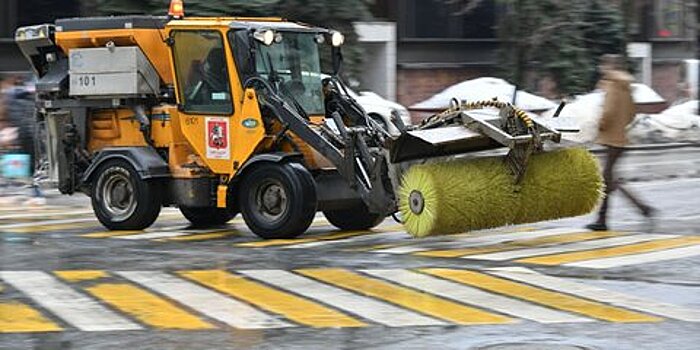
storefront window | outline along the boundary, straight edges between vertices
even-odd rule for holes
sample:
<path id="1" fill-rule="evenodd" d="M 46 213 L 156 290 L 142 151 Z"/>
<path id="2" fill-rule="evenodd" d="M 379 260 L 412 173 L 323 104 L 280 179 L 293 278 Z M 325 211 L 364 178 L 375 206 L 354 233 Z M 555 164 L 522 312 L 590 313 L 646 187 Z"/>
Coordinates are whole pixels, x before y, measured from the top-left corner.
<path id="1" fill-rule="evenodd" d="M 403 19 L 399 24 L 404 26 L 399 30 L 404 38 L 469 38 L 473 39 L 482 38 L 493 38 L 497 35 L 495 31 L 496 19 L 496 1 L 477 1 L 470 5 L 460 1 L 450 2 L 443 0 L 416 0 L 412 1 L 402 1 L 399 6 Z"/>
<path id="2" fill-rule="evenodd" d="M 685 5 L 684 0 L 656 0 L 655 5 L 655 19 L 656 27 L 655 36 L 659 38 L 678 38 L 685 37 Z"/>

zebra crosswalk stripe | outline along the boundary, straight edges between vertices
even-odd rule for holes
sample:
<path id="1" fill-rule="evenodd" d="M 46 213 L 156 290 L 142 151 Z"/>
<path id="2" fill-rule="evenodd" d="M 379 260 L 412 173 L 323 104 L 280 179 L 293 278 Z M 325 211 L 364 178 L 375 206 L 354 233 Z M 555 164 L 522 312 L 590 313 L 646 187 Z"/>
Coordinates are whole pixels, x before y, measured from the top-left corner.
<path id="1" fill-rule="evenodd" d="M 372 234 L 372 231 L 362 230 L 358 231 L 353 231 L 339 232 L 330 234 L 310 236 L 305 238 L 285 239 L 274 239 L 263 241 L 248 242 L 235 244 L 234 246 L 239 247 L 258 248 L 282 246 L 327 240 L 341 239 L 363 235 Z"/>
<path id="2" fill-rule="evenodd" d="M 43 332 L 59 331 L 63 330 L 60 326 L 49 320 L 38 311 L 31 307 L 22 303 L 14 302 L 0 302 L 0 334 L 5 333 Z"/>
<path id="3" fill-rule="evenodd" d="M 332 285 L 348 289 L 366 295 L 390 302 L 412 310 L 458 324 L 488 324 L 509 323 L 514 321 L 513 319 L 429 295 L 376 279 L 363 276 L 345 269 L 333 268 L 326 269 L 301 269 L 295 271 L 304 275 Z"/>
<path id="4" fill-rule="evenodd" d="M 607 305 L 596 302 L 526 285 L 486 274 L 468 270 L 462 270 L 438 268 L 426 268 L 419 271 L 435 276 L 443 278 L 459 283 L 470 285 L 500 294 L 525 300 L 556 309 L 567 311 L 606 321 L 617 322 L 651 322 L 662 321 L 659 318 L 636 312 Z"/>
<path id="5" fill-rule="evenodd" d="M 629 255 L 600 258 L 589 260 L 564 264 L 564 266 L 585 267 L 585 268 L 604 269 L 639 264 L 684 258 L 700 255 L 700 244 L 687 247 L 675 248 L 659 251 Z"/>
<path id="6" fill-rule="evenodd" d="M 302 249 L 315 248 L 342 243 L 342 244 L 363 242 L 369 240 L 375 240 L 380 238 L 385 239 L 396 238 L 400 238 L 407 237 L 407 234 L 403 231 L 389 231 L 385 233 L 381 233 L 364 235 L 350 237 L 341 241 L 333 240 L 324 240 L 312 242 L 297 244 L 284 247 L 287 249 Z"/>
<path id="7" fill-rule="evenodd" d="M 524 282 L 533 285 L 611 304 L 640 311 L 647 312 L 661 316 L 689 322 L 700 322 L 700 310 L 681 307 L 675 305 L 657 302 L 650 300 L 584 284 L 570 281 L 565 279 L 544 275 L 528 268 L 519 267 L 489 268 L 490 273 L 513 280 Z"/>
<path id="8" fill-rule="evenodd" d="M 572 233 L 527 239 L 520 239 L 508 242 L 492 245 L 485 245 L 468 248 L 462 248 L 442 250 L 433 250 L 418 252 L 413 254 L 418 256 L 451 258 L 469 255 L 486 254 L 531 247 L 587 241 L 592 240 L 620 236 L 621 233 L 602 231 L 594 231 L 592 232 Z"/>
<path id="9" fill-rule="evenodd" d="M 463 259 L 489 260 L 496 261 L 504 261 L 508 260 L 553 254 L 558 254 L 562 253 L 617 246 L 655 240 L 659 240 L 675 236 L 655 234 L 641 234 L 637 235 L 633 235 L 601 239 L 560 245 L 555 246 L 531 248 L 517 249 L 502 252 L 464 256 Z"/>
<path id="10" fill-rule="evenodd" d="M 30 297 L 36 303 L 77 328 L 84 331 L 104 331 L 137 330 L 143 328 L 138 325 L 102 306 L 93 299 L 72 289 L 47 273 L 39 271 L 0 271 L 0 277 L 6 282 Z"/>
<path id="11" fill-rule="evenodd" d="M 150 326 L 162 329 L 212 329 L 214 326 L 178 307 L 171 302 L 136 286 L 124 283 L 101 283 L 86 288 L 87 291 L 95 297 Z"/>
<path id="12" fill-rule="evenodd" d="M 291 327 L 291 324 L 264 313 L 242 302 L 230 298 L 213 291 L 167 274 L 162 272 L 152 271 L 120 271 L 116 274 L 168 297 L 205 315 L 235 328 L 248 329 L 258 329 Z"/>
<path id="13" fill-rule="evenodd" d="M 591 322 L 595 320 L 547 308 L 480 290 L 476 288 L 411 271 L 403 270 L 390 270 L 362 270 L 364 273 L 406 286 L 424 291 L 442 297 L 500 312 L 512 316 L 544 323 L 581 322 Z"/>
<path id="14" fill-rule="evenodd" d="M 288 271 L 276 270 L 241 270 L 237 272 L 249 277 L 288 291 L 320 301 L 337 308 L 354 314 L 377 323 L 392 327 L 443 325 L 447 323 L 401 308 L 350 292 L 297 275 Z"/>
<path id="15" fill-rule="evenodd" d="M 304 325 L 315 327 L 359 327 L 366 326 L 366 324 L 340 312 L 326 307 L 307 299 L 269 287 L 241 276 L 231 274 L 221 270 L 200 270 L 198 271 L 180 271 L 178 274 L 222 293 L 247 302 L 260 308 L 275 313 L 280 314 L 291 320 Z"/>
<path id="16" fill-rule="evenodd" d="M 547 265 L 559 265 L 587 260 L 628 255 L 638 253 L 643 253 L 698 244 L 700 244 L 700 237 L 687 236 L 642 242 L 634 244 L 611 247 L 606 247 L 601 249 L 580 251 L 535 257 L 518 260 L 518 262 Z"/>
<path id="17" fill-rule="evenodd" d="M 123 235 L 112 237 L 116 239 L 127 240 L 142 240 L 159 239 L 176 237 L 183 236 L 191 235 L 193 232 L 179 231 L 158 231 L 152 232 L 138 234 L 128 235 Z"/>
<path id="18" fill-rule="evenodd" d="M 63 211 L 56 211 L 28 212 L 30 213 L 25 212 L 0 215 L 0 220 L 12 220 L 23 219 L 44 218 L 48 216 L 54 217 L 77 216 L 88 215 L 93 216 L 93 210 L 73 210 L 67 211 Z"/>
<path id="19" fill-rule="evenodd" d="M 488 244 L 495 244 L 507 241 L 522 239 L 526 239 L 571 233 L 576 233 L 589 231 L 584 229 L 560 228 L 549 229 L 523 232 L 514 232 L 494 234 L 465 238 L 457 237 L 448 241 L 408 246 L 402 246 L 391 248 L 375 250 L 376 253 L 401 254 L 407 254 L 436 249 L 445 248 L 454 248 L 458 247 L 463 248 Z"/>

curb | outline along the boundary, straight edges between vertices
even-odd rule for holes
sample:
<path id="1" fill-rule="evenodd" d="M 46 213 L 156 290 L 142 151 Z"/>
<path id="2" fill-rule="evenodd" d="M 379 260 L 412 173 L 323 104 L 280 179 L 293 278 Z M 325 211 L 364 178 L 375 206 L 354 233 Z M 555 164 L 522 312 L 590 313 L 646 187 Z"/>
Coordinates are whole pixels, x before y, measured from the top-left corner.
<path id="1" fill-rule="evenodd" d="M 658 150 L 664 150 L 686 148 L 700 148 L 700 143 L 663 143 L 661 144 L 643 144 L 626 146 L 625 149 L 628 151 L 635 151 Z M 593 153 L 601 153 L 605 152 L 606 148 L 602 146 L 597 145 L 587 148 Z"/>

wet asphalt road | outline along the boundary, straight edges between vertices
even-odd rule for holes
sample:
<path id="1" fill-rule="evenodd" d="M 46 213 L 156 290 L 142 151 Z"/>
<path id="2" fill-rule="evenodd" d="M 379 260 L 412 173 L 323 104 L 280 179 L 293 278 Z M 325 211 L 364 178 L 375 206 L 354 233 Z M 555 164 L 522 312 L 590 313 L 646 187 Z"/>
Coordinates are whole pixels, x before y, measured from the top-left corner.
<path id="1" fill-rule="evenodd" d="M 621 166 L 621 176 L 636 181 L 629 185 L 660 211 L 654 225 L 639 217 L 622 198 L 613 197 L 611 232 L 593 233 L 581 229 L 591 216 L 422 240 L 411 239 L 389 218 L 374 232 L 337 232 L 320 216 L 307 234 L 295 240 L 261 242 L 236 218 L 229 226 L 207 231 L 188 228 L 184 219 L 174 210 L 165 210 L 154 227 L 145 232 L 108 233 L 91 216 L 86 198 L 52 199 L 44 209 L 1 208 L 0 221 L 0 349 L 183 349 L 274 348 L 309 349 L 313 348 L 480 349 L 502 344 L 500 348 L 538 349 L 575 347 L 597 349 L 696 349 L 700 338 L 700 152 L 695 149 L 635 152 Z"/>

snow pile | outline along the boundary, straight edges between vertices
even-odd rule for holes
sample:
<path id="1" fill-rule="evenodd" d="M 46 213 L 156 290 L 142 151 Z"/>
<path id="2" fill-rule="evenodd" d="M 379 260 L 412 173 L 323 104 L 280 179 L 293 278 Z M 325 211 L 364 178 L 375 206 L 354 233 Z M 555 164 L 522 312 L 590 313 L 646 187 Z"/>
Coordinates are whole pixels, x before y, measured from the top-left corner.
<path id="1" fill-rule="evenodd" d="M 631 83 L 632 92 L 632 96 L 635 104 L 652 104 L 663 103 L 667 101 L 662 97 L 655 91 L 650 87 L 644 84 L 638 83 Z"/>
<path id="2" fill-rule="evenodd" d="M 567 140 L 582 143 L 586 143 L 593 142 L 597 134 L 599 119 L 602 113 L 603 97 L 603 93 L 596 92 L 578 96 L 574 101 L 567 103 L 560 113 L 559 117 L 555 119 L 551 118 L 554 115 L 556 108 L 550 110 L 544 113 L 539 120 L 548 125 L 555 128 L 572 129 L 579 129 L 580 131 L 576 133 L 562 133 L 562 137 Z"/>
<path id="3" fill-rule="evenodd" d="M 669 108 L 661 112 L 661 114 L 666 115 L 692 115 L 699 116 L 698 110 L 698 106 L 699 100 L 690 100 L 690 101 L 669 107 Z"/>
<path id="4" fill-rule="evenodd" d="M 464 81 L 449 87 L 428 99 L 411 106 L 410 109 L 432 109 L 437 110 L 449 108 L 451 99 L 455 98 L 461 101 L 473 101 L 490 100 L 496 97 L 499 101 L 510 102 L 513 100 L 513 94 L 515 86 L 502 79 L 487 77 Z M 556 107 L 556 104 L 547 99 L 527 92 L 522 90 L 518 90 L 516 102 L 516 106 L 526 111 L 547 110 Z"/>
<path id="5" fill-rule="evenodd" d="M 629 129 L 629 138 L 634 143 L 651 143 L 674 142 L 692 142 L 696 143 L 700 142 L 700 116 L 697 112 L 698 100 L 692 100 L 681 104 L 673 106 L 658 114 L 647 115 L 639 114 Z"/>
<path id="6" fill-rule="evenodd" d="M 556 109 L 554 108 L 542 114 L 541 120 L 549 125 L 566 129 L 577 128 L 581 130 L 577 133 L 563 133 L 563 138 L 571 141 L 583 143 L 593 142 L 597 134 L 598 126 L 602 112 L 604 100 L 604 92 L 598 89 L 586 94 L 576 96 L 574 100 L 566 105 L 561 112 L 559 118 L 555 119 L 551 119 Z M 631 84 L 633 99 L 635 104 L 649 104 L 664 103 L 665 101 L 660 95 L 647 85 L 638 83 Z M 561 127 L 558 125 L 564 125 L 569 127 Z"/>

